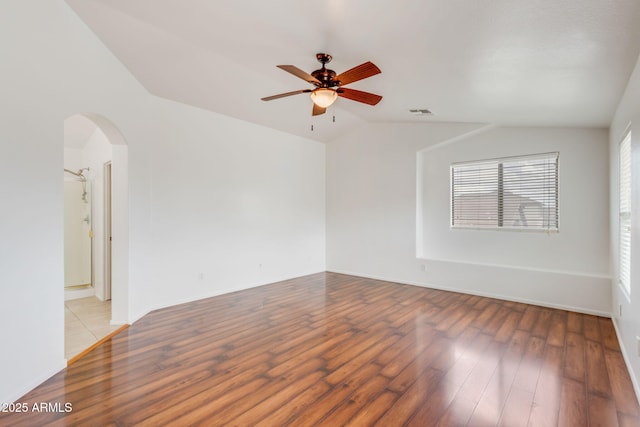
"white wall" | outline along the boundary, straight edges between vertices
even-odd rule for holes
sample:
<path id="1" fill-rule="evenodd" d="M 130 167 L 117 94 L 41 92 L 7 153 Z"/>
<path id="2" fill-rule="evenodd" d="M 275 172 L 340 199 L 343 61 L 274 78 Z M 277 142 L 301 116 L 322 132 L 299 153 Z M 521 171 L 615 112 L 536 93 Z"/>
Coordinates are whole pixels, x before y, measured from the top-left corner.
<path id="1" fill-rule="evenodd" d="M 134 318 L 154 308 L 317 272 L 325 269 L 325 152 L 324 145 L 221 116 L 164 100 L 155 112 L 159 118 L 156 131 L 165 137 L 155 140 L 152 154 L 151 217 L 152 234 L 149 247 L 153 264 L 149 280 L 141 281 L 134 291 Z"/>
<path id="2" fill-rule="evenodd" d="M 612 281 L 614 322 L 616 326 L 624 355 L 633 381 L 637 396 L 640 396 L 640 358 L 638 341 L 640 336 L 640 57 L 637 63 L 610 127 L 610 163 L 611 207 L 610 213 L 611 221 L 611 248 L 614 277 Z M 632 206 L 631 219 L 632 223 L 631 258 L 631 290 L 629 298 L 618 284 L 618 188 L 618 146 L 626 134 L 628 128 L 632 133 L 631 149 L 632 153 Z"/>
<path id="3" fill-rule="evenodd" d="M 608 156 L 606 131 L 597 129 L 556 129 L 483 127 L 469 124 L 381 124 L 371 125 L 327 146 L 327 265 L 329 270 L 442 288 L 600 314 L 609 314 L 611 309 L 608 240 Z M 449 230 L 449 166 L 451 162 L 545 152 L 560 151 L 560 233 L 550 235 L 526 232 Z"/>
<path id="4" fill-rule="evenodd" d="M 63 186 L 60 178 L 63 165 L 63 120 L 77 113 L 94 113 L 109 119 L 126 138 L 127 147 L 113 146 L 114 162 L 129 168 L 121 176 L 128 176 L 127 196 L 129 241 L 118 243 L 128 255 L 128 284 L 120 320 L 132 321 L 152 308 L 290 277 L 324 270 L 324 145 L 150 96 L 62 0 L 5 0 L 0 17 L 0 50 L 3 56 L 0 114 L 0 182 L 3 205 L 15 208 L 2 210 L 0 249 L 0 324 L 15 326 L 5 329 L 0 360 L 0 402 L 13 401 L 64 366 L 63 269 Z"/>

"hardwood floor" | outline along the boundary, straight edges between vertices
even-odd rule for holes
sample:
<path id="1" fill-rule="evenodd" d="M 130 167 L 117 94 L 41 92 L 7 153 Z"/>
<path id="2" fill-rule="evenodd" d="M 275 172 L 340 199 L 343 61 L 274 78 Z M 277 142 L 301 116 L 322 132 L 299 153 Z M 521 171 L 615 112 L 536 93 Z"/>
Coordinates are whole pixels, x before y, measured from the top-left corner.
<path id="1" fill-rule="evenodd" d="M 535 306 L 330 273 L 322 273 L 152 312 L 19 400 L 30 410 L 26 413 L 0 414 L 0 425 L 86 425 L 119 426 L 139 425 L 274 426 L 350 425 L 413 426 L 640 426 L 640 410 L 610 319 Z M 49 404 L 48 412 L 33 412 L 33 405 Z"/>

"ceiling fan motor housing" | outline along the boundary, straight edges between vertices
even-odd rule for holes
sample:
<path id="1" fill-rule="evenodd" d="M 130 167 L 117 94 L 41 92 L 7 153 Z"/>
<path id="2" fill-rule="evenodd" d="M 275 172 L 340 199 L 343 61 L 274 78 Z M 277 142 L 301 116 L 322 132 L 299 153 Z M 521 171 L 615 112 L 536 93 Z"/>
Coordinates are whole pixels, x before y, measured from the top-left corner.
<path id="1" fill-rule="evenodd" d="M 324 88 L 328 88 L 333 87 L 339 85 L 339 81 L 334 80 L 337 74 L 334 70 L 329 69 L 322 67 L 324 68 L 317 70 L 313 71 L 311 74 L 314 78 L 318 79 L 321 83 L 320 85 L 316 84 L 316 86 Z"/>
<path id="2" fill-rule="evenodd" d="M 316 56 L 317 60 L 322 64 L 322 68 L 314 71 L 311 74 L 313 77 L 320 81 L 320 84 L 314 84 L 318 87 L 323 88 L 328 88 L 340 85 L 339 81 L 334 80 L 337 74 L 334 70 L 328 69 L 324 66 L 332 60 L 332 56 L 328 54 L 324 53 L 317 53 Z"/>

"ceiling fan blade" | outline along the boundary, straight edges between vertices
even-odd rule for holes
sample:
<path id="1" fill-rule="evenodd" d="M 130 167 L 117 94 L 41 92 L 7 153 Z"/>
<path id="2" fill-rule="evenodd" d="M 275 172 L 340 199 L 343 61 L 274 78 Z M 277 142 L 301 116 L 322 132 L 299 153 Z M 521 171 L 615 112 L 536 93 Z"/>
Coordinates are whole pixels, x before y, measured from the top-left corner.
<path id="1" fill-rule="evenodd" d="M 382 96 L 367 92 L 346 88 L 338 88 L 337 91 L 338 95 L 345 98 L 359 102 L 365 103 L 371 105 L 375 105 L 382 100 Z"/>
<path id="2" fill-rule="evenodd" d="M 285 97 L 299 94 L 304 93 L 308 93 L 312 91 L 309 89 L 303 89 L 305 90 L 300 90 L 284 93 L 271 96 L 267 97 L 261 98 L 261 100 L 266 101 L 268 101 Z"/>
<path id="3" fill-rule="evenodd" d="M 381 73 L 381 71 L 376 65 L 371 62 L 366 62 L 342 73 L 335 77 L 335 81 L 336 80 L 340 81 L 340 86 L 341 86 L 370 77 L 377 74 Z"/>
<path id="4" fill-rule="evenodd" d="M 313 102 L 313 106 L 312 115 L 314 116 L 323 114 L 326 112 L 326 108 L 322 107 L 319 106 L 314 103 Z"/>
<path id="5" fill-rule="evenodd" d="M 312 84 L 322 84 L 319 80 L 306 72 L 292 65 L 278 65 L 277 67 L 294 75 L 295 76 L 300 78 Z"/>

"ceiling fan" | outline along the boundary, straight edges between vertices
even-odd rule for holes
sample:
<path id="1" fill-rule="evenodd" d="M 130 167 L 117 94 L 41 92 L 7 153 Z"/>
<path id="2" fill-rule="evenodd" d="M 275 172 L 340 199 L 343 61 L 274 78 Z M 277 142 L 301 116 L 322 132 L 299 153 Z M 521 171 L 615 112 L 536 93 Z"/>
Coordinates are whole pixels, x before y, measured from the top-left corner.
<path id="1" fill-rule="evenodd" d="M 314 71 L 310 74 L 292 65 L 278 65 L 278 67 L 314 85 L 316 89 L 304 89 L 261 98 L 263 102 L 303 93 L 309 93 L 313 103 L 312 116 L 324 114 L 327 108 L 336 100 L 338 96 L 371 105 L 375 105 L 381 100 L 383 96 L 344 87 L 343 86 L 372 76 L 381 73 L 380 69 L 371 62 L 366 62 L 338 75 L 332 70 L 324 66 L 332 60 L 332 55 L 324 53 L 317 53 L 316 58 L 322 64 L 322 68 Z"/>

